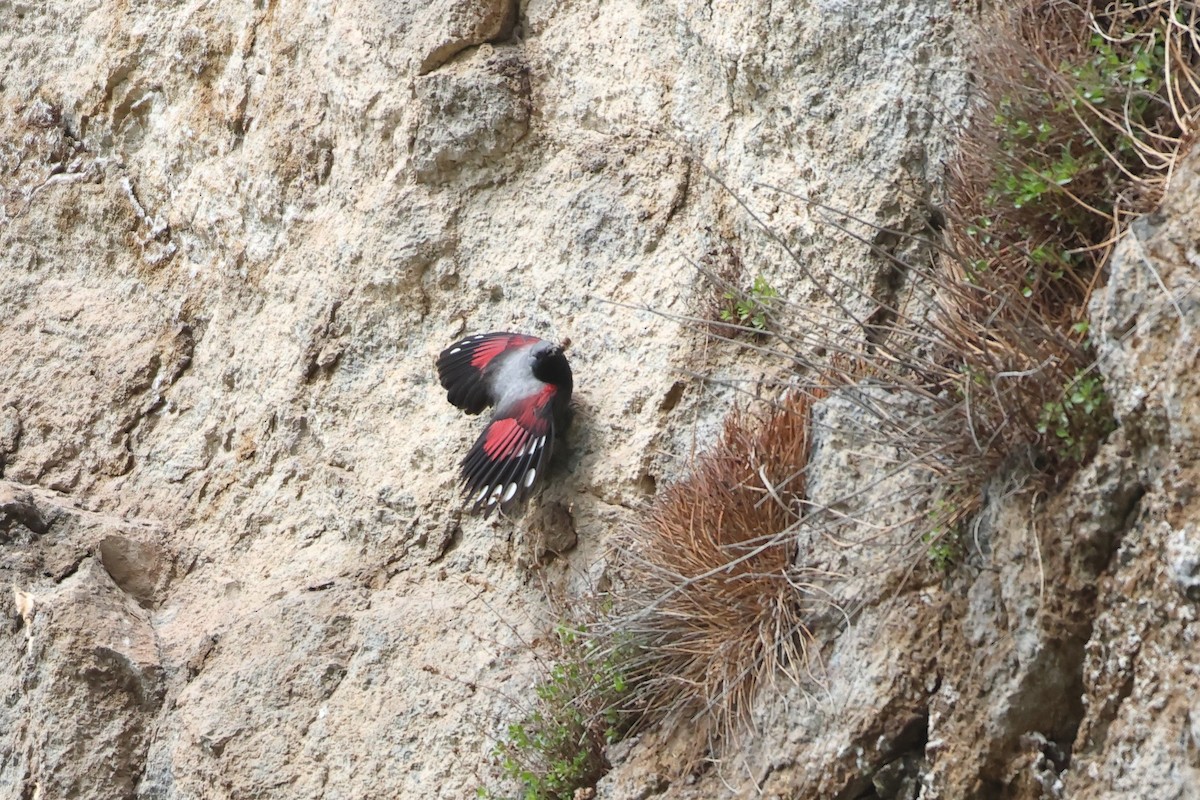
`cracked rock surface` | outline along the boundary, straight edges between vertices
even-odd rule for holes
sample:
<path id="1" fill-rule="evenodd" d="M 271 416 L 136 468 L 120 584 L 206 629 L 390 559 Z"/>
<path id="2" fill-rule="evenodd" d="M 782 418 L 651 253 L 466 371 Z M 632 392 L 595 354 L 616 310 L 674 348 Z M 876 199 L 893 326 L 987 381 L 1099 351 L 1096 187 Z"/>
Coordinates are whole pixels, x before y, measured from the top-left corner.
<path id="1" fill-rule="evenodd" d="M 1013 475 L 998 475 L 970 532 L 969 552 L 945 579 L 915 574 L 896 542 L 856 543 L 843 558 L 817 563 L 825 571 L 844 570 L 851 576 L 834 584 L 855 594 L 834 598 L 852 614 L 819 634 L 826 661 L 812 685 L 763 691 L 756 708 L 757 731 L 715 764 L 683 769 L 675 756 L 687 726 L 651 731 L 611 753 L 618 766 L 599 782 L 599 798 L 736 796 L 862 798 L 1200 798 L 1200 740 L 1197 736 L 1198 653 L 1196 468 L 1200 305 L 1200 157 L 1194 152 L 1181 161 L 1161 211 L 1138 222 L 1115 250 L 1105 288 L 1097 293 L 1090 309 L 1101 371 L 1120 424 L 1091 462 L 1054 491 L 1033 491 Z M 815 496 L 839 480 L 862 483 L 862 462 L 870 463 L 869 443 L 845 441 L 832 450 L 819 438 L 809 478 Z M 888 484 L 869 481 L 860 503 L 878 506 Z M 817 411 L 827 421 L 844 405 L 834 396 Z M 916 479 L 901 473 L 904 488 Z"/>
<path id="2" fill-rule="evenodd" d="M 975 23 L 961 3 L 941 2 L 607 2 L 123 3 L 0 3 L 0 767 L 0 795 L 25 798 L 466 797 L 491 778 L 488 756 L 543 668 L 528 650 L 560 614 L 544 589 L 572 596 L 603 580 L 608 537 L 712 440 L 736 390 L 778 367 L 708 342 L 688 319 L 711 312 L 714 291 L 693 264 L 733 266 L 746 286 L 759 274 L 794 302 L 863 304 L 847 286 L 874 286 L 891 265 L 774 186 L 897 230 L 919 231 L 966 99 L 960 29 Z M 1195 305 L 1182 293 L 1167 307 L 1136 253 L 1126 254 L 1097 313 L 1122 428 L 1093 468 L 1031 518 L 1029 497 L 994 506 L 979 536 L 997 564 L 952 589 L 868 591 L 855 624 L 830 642 L 827 692 L 782 688 L 756 711 L 759 733 L 722 768 L 683 777 L 654 733 L 626 747 L 598 791 L 607 797 L 780 795 L 968 797 L 997 785 L 1114 796 L 1148 787 L 1181 798 L 1196 768 L 1195 668 L 1181 657 L 1193 633 L 1197 551 L 1189 485 L 1194 485 Z M 482 521 L 459 512 L 455 471 L 481 424 L 448 405 L 432 370 L 435 354 L 460 334 L 499 328 L 571 340 L 579 410 L 561 472 L 522 518 Z M 1141 229 L 1139 242 L 1172 292 L 1186 286 L 1197 239 L 1171 222 L 1197 207 L 1194 191 Z M 792 262 L 740 206 L 738 197 L 795 248 Z M 831 454 L 830 487 L 853 475 Z"/>

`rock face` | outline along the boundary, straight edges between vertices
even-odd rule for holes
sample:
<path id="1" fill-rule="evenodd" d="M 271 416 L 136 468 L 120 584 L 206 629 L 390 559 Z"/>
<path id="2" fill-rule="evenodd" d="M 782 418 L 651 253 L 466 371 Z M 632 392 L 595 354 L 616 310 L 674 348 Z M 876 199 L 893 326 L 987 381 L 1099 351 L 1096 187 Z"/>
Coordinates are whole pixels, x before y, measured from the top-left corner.
<path id="1" fill-rule="evenodd" d="M 0 792 L 28 798 L 465 797 L 490 778 L 487 755 L 543 668 L 527 649 L 558 616 L 543 587 L 572 594 L 601 579 L 607 538 L 714 433 L 736 384 L 776 368 L 710 343 L 687 318 L 709 314 L 714 290 L 692 264 L 723 268 L 746 286 L 759 274 L 796 303 L 857 302 L 845 286 L 875 284 L 889 265 L 782 188 L 893 229 L 919 230 L 965 101 L 957 3 L 374 2 L 357 4 L 48 2 L 0 4 L 0 591 L 8 598 L 0 627 Z M 1151 314 L 1162 300 L 1131 256 L 1112 280 L 1142 282 L 1140 294 L 1112 293 L 1106 370 L 1117 389 L 1124 431 L 1070 492 L 1032 520 L 1027 499 L 994 509 L 982 534 L 1002 572 L 981 572 L 957 606 L 933 587 L 870 604 L 830 652 L 827 694 L 807 706 L 797 690 L 766 702 L 742 765 L 681 782 L 644 739 L 600 788 L 610 794 L 743 795 L 755 781 L 780 794 L 904 796 L 929 763 L 958 761 L 938 779 L 946 797 L 963 797 L 974 781 L 1057 779 L 1078 727 L 1068 788 L 1183 796 L 1196 760 L 1195 673 L 1183 669 L 1197 582 L 1196 518 L 1188 510 L 1194 400 L 1194 303 Z M 580 408 L 561 475 L 521 519 L 483 521 L 458 512 L 455 467 L 480 427 L 447 404 L 432 371 L 435 353 L 463 332 L 510 328 L 571 339 Z M 1173 264 L 1195 264 L 1193 238 L 1160 225 L 1141 244 Z M 738 204 L 739 197 L 795 249 L 790 260 Z M 941 656 L 925 646 L 941 629 L 963 640 Z M 1151 371 L 1171 344 L 1173 379 Z M 1167 286 L 1186 286 L 1186 273 L 1162 264 Z"/>
<path id="2" fill-rule="evenodd" d="M 3 688 L 6 727 L 0 787 L 10 797 L 133 797 L 143 771 L 153 728 L 167 692 L 160 643 L 150 608 L 162 602 L 173 568 L 168 532 L 154 524 L 78 509 L 46 490 L 0 481 L 0 531 L 7 606 L 0 684 Z"/>
<path id="3" fill-rule="evenodd" d="M 912 574 L 913 557 L 894 539 L 852 542 L 843 555 L 814 565 L 848 575 L 831 596 L 848 614 L 845 624 L 826 630 L 827 661 L 811 686 L 763 691 L 757 711 L 758 730 L 721 764 L 682 776 L 671 747 L 686 734 L 657 730 L 614 753 L 620 763 L 599 784 L 601 798 L 736 796 L 862 798 L 1200 798 L 1200 747 L 1197 630 L 1198 540 L 1196 498 L 1197 430 L 1200 293 L 1195 279 L 1200 257 L 1200 156 L 1193 152 L 1182 161 L 1160 212 L 1135 224 L 1112 258 L 1106 287 L 1093 298 L 1091 313 L 1101 370 L 1120 425 L 1091 462 L 1055 492 L 1024 490 L 1017 474 L 998 476 L 973 527 L 962 562 L 945 581 Z M 833 397 L 822 405 L 823 420 L 835 433 L 816 445 L 809 479 L 816 505 L 835 495 L 825 485 L 837 481 L 869 489 L 847 514 L 875 522 L 868 535 L 892 521 L 862 509 L 901 507 L 881 500 L 895 481 L 863 480 L 863 465 L 897 463 L 865 442 L 846 441 L 847 426 L 834 419 L 848 405 Z M 898 481 L 911 488 L 919 479 L 901 472 Z"/>
<path id="4" fill-rule="evenodd" d="M 1158 214 L 1136 222 L 1114 256 L 1107 288 L 1093 301 L 1092 315 L 1099 324 L 1101 366 L 1114 399 L 1121 434 L 1109 448 L 1115 463 L 1125 465 L 1125 483 L 1136 485 L 1141 496 L 1135 510 L 1113 529 L 1115 555 L 1106 574 L 1095 583 L 1097 612 L 1083 663 L 1085 713 L 1075 745 L 1075 762 L 1065 786 L 1079 796 L 1114 797 L 1142 794 L 1179 798 L 1200 796 L 1200 650 L 1194 645 L 1200 632 L 1197 586 L 1200 506 L 1194 489 L 1200 479 L 1200 423 L 1196 412 L 1200 399 L 1200 297 L 1195 284 L 1200 261 L 1200 160 L 1193 152 L 1180 167 L 1175 186 Z"/>

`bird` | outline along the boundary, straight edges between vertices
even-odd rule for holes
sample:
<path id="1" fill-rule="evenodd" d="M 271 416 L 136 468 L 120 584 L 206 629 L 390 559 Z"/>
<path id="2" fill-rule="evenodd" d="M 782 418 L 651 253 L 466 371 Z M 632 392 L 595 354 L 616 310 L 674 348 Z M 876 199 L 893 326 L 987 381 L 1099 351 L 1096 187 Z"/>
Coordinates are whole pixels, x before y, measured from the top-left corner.
<path id="1" fill-rule="evenodd" d="M 487 516 L 498 507 L 505 515 L 520 505 L 544 477 L 556 444 L 570 424 L 573 375 L 564 352 L 571 342 L 556 344 L 534 336 L 510 332 L 472 334 L 455 342 L 440 353 L 436 363 L 439 380 L 450 403 L 472 416 L 494 406 L 491 420 L 460 463 L 460 479 L 469 510 Z"/>

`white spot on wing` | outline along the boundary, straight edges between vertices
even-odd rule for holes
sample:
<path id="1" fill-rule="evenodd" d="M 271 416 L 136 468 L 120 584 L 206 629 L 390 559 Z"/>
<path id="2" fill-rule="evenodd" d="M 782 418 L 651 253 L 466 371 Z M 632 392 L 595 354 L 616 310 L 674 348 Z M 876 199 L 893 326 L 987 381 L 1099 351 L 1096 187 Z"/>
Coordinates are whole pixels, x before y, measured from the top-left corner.
<path id="1" fill-rule="evenodd" d="M 524 478 L 524 484 L 526 488 L 531 487 L 536 477 L 536 469 L 531 468 L 527 472 Z"/>
<path id="2" fill-rule="evenodd" d="M 462 348 L 460 347 L 456 347 L 450 350 L 450 354 L 456 354 L 460 352 L 461 352 Z"/>
<path id="3" fill-rule="evenodd" d="M 500 502 L 509 502 L 515 494 L 518 488 L 516 482 L 509 484 L 502 497 Z"/>
<path id="4" fill-rule="evenodd" d="M 487 503 L 490 507 L 490 505 L 495 505 L 498 497 L 503 489 L 503 485 L 496 485 L 494 489 L 488 499 Z"/>
<path id="5" fill-rule="evenodd" d="M 473 502 L 477 504 L 483 500 L 487 493 L 490 487 L 485 486 L 480 492 L 477 496 Z"/>

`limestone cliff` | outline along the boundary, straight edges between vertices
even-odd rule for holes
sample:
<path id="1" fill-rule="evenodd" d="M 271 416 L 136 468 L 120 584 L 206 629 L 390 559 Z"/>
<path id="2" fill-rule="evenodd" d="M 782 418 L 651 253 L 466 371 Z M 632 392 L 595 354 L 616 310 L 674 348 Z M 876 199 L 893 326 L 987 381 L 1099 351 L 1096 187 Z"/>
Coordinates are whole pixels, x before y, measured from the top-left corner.
<path id="1" fill-rule="evenodd" d="M 714 291 L 694 265 L 719 262 L 798 301 L 824 302 L 813 281 L 871 286 L 888 264 L 777 186 L 892 228 L 919 230 L 966 104 L 960 31 L 974 22 L 958 2 L 889 2 L 377 2 L 350 4 L 0 1 L 0 656 L 0 796 L 18 798 L 469 797 L 488 775 L 487 755 L 539 673 L 531 645 L 556 618 L 543 584 L 572 595 L 602 579 L 609 535 L 710 441 L 735 389 L 774 368 L 734 349 L 707 344 L 701 326 L 671 319 L 705 315 Z M 1127 246 L 1097 307 L 1123 428 L 1068 489 L 1031 514 L 1029 500 L 991 506 L 978 534 L 992 565 L 948 588 L 875 598 L 831 649 L 824 694 L 799 686 L 764 701 L 758 735 L 729 763 L 690 780 L 674 777 L 662 731 L 629 744 L 598 791 L 609 796 L 890 796 L 875 775 L 925 775 L 909 762 L 944 759 L 942 797 L 965 797 L 977 776 L 1077 796 L 1195 797 L 1200 733 L 1194 624 L 1198 539 L 1194 514 L 1196 192 L 1194 172 L 1180 173 L 1178 199 Z M 432 367 L 435 354 L 462 332 L 509 328 L 571 340 L 579 409 L 563 471 L 522 518 L 484 521 L 459 512 L 455 469 L 479 428 L 446 403 Z M 739 197 L 797 250 L 792 263 L 739 205 Z M 1067 772 L 1061 743 L 1081 732 Z"/>

